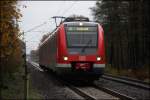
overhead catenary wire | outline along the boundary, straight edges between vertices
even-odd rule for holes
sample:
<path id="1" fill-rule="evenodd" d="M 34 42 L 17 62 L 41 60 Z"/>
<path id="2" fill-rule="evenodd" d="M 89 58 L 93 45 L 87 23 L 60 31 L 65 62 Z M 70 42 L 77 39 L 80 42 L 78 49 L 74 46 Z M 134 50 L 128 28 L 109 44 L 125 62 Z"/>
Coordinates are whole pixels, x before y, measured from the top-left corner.
<path id="1" fill-rule="evenodd" d="M 46 33 L 47 34 L 51 32 L 49 31 L 33 31 L 36 29 L 45 25 L 44 23 L 41 24 L 36 26 L 32 28 L 27 31 L 23 32 L 26 33 L 33 33 L 31 32 L 38 33 Z M 28 42 L 34 37 L 36 36 L 34 35 L 30 36 L 32 35 L 29 36 L 31 37 L 27 40 Z M 55 22 L 51 23 L 50 25 L 54 23 Z M 45 20 L 45 22 L 46 22 L 46 21 Z"/>
<path id="2" fill-rule="evenodd" d="M 43 23 L 33 27 L 33 28 L 30 29 L 24 32 L 25 33 L 26 33 L 30 32 L 34 30 L 47 24 L 48 22 L 49 21 L 44 21 Z M 53 19 L 49 19 L 47 20 L 51 20 Z"/>
<path id="3" fill-rule="evenodd" d="M 30 32 L 48 23 L 46 21 L 41 24 L 37 26 L 36 26 L 29 30 L 24 32 L 25 33 Z M 71 4 L 68 8 L 64 10 L 62 14 L 64 15 L 78 2 L 76 1 L 75 0 L 72 4 L 72 6 Z M 58 10 L 56 14 L 57 14 L 62 10 Z M 65 3 L 64 1 L 63 3 Z M 62 3 L 62 5 L 63 5 L 63 4 Z M 62 6 L 61 5 L 61 7 L 62 7 Z M 42 32 L 42 31 L 41 30 L 41 32 Z"/>
<path id="4" fill-rule="evenodd" d="M 30 31 L 33 32 L 37 32 L 44 33 L 48 33 L 50 31 Z"/>
<path id="5" fill-rule="evenodd" d="M 30 29 L 29 30 L 24 32 L 24 33 L 31 32 L 31 31 L 36 29 L 48 23 L 46 22 L 43 23 Z"/>
<path id="6" fill-rule="evenodd" d="M 24 33 L 35 32 L 33 30 L 37 29 L 45 25 L 48 23 L 48 21 L 46 21 L 41 24 L 38 25 L 24 32 Z M 50 20 L 51 20 L 51 23 L 48 25 L 50 26 L 55 23 L 54 22 L 52 22 L 52 18 Z M 46 32 L 46 31 L 41 31 L 41 32 Z M 49 32 L 48 30 L 47 32 Z M 50 22 L 50 21 L 49 22 Z M 39 31 L 39 30 L 38 30 Z"/>
<path id="7" fill-rule="evenodd" d="M 36 25 L 33 29 L 32 27 L 33 30 L 30 29 L 30 31 L 26 31 L 26 33 L 32 33 L 32 32 L 36 33 L 40 33 L 47 34 L 52 32 L 54 30 L 50 31 L 45 31 L 41 30 L 43 31 L 37 30 L 39 31 L 33 31 L 36 29 L 40 27 L 42 27 L 42 26 L 39 26 L 41 25 L 43 25 L 41 24 L 39 25 L 38 24 L 39 27 L 36 27 Z M 29 40 L 33 38 L 35 36 L 30 36 Z M 55 23 L 53 22 L 48 26 L 50 26 Z"/>
<path id="8" fill-rule="evenodd" d="M 57 10 L 56 15 L 59 15 L 60 11 L 61 13 L 62 7 L 64 7 L 66 3 L 66 1 L 63 1 L 61 5 L 59 6 L 60 10 L 59 8 L 58 11 Z"/>
<path id="9" fill-rule="evenodd" d="M 69 10 L 71 10 L 77 2 L 78 1 L 74 1 L 68 8 L 64 10 L 62 14 L 64 16 L 67 12 L 68 14 Z"/>
<path id="10" fill-rule="evenodd" d="M 65 17 L 64 16 L 66 13 L 66 12 L 70 12 L 68 11 L 78 2 L 74 1 L 68 8 L 67 6 L 67 10 L 66 8 L 61 15 L 63 16 L 58 16 L 51 17 L 55 19 L 55 21 L 56 27 L 58 27 L 57 23 L 57 19 L 55 18 L 59 18 L 60 17 L 61 19 L 60 23 L 63 21 L 62 18 L 67 18 Z M 56 14 L 58 15 L 58 13 L 62 10 L 60 9 L 59 9 Z M 63 4 L 64 7 L 63 3 L 65 2 L 63 2 L 60 7 L 61 9 Z"/>
<path id="11" fill-rule="evenodd" d="M 65 9 L 61 15 L 64 15 L 69 12 L 70 8 L 71 10 L 72 8 L 77 2 L 78 1 L 74 1 L 67 9 Z M 45 22 L 44 22 L 41 24 L 30 29 L 24 32 L 25 33 L 31 32 L 32 31 L 48 23 L 47 22 L 46 20 Z M 58 10 L 56 14 L 58 14 L 61 10 L 62 9 Z M 63 3 L 64 3 L 64 2 L 63 1 Z M 61 5 L 61 7 L 62 7 L 62 6 Z"/>

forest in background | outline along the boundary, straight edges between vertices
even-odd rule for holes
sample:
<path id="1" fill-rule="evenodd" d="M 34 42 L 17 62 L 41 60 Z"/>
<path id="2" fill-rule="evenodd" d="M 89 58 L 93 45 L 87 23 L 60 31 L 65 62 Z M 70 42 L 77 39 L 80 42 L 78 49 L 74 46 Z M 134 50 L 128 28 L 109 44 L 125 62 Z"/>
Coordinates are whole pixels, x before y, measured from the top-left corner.
<path id="1" fill-rule="evenodd" d="M 138 75 L 144 78 L 144 76 L 149 78 L 150 56 L 150 35 L 148 30 L 150 25 L 149 23 L 150 21 L 149 12 L 150 12 L 149 8 L 150 4 L 147 0 L 130 0 L 132 1 L 126 0 L 115 0 L 117 1 L 111 0 L 99 0 L 101 1 L 97 1 L 95 7 L 90 8 L 94 17 L 95 21 L 100 23 L 103 26 L 104 30 L 105 44 L 106 52 L 106 56 L 107 66 L 110 68 L 114 68 L 120 71 L 120 69 L 125 69 L 129 70 L 132 74 L 140 74 Z M 141 69 L 145 69 L 146 70 L 141 70 Z M 141 72 L 144 71 L 146 72 Z M 128 74 L 130 73 L 125 73 Z"/>

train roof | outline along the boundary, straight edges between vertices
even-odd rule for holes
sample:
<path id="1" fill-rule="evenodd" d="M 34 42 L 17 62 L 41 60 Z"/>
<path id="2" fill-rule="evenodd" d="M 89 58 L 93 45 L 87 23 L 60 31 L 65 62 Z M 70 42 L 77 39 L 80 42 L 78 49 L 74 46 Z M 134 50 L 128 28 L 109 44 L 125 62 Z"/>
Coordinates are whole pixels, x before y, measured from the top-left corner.
<path id="1" fill-rule="evenodd" d="M 79 24 L 82 24 L 84 26 L 95 26 L 99 24 L 100 23 L 94 22 L 89 22 L 81 21 L 78 21 L 74 22 L 65 22 L 62 24 L 69 26 L 79 26 Z"/>
<path id="2" fill-rule="evenodd" d="M 65 18 L 64 22 L 71 22 L 80 21 L 84 21 L 89 22 L 89 18 L 88 17 L 84 17 L 78 16 L 80 17 L 69 17 Z"/>

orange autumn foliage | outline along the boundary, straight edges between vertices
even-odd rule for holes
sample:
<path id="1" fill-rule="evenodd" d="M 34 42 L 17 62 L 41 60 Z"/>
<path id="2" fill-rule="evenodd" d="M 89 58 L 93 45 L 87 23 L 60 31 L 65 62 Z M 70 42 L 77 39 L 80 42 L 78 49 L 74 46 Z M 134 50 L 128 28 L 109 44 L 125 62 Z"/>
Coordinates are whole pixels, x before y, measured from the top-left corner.
<path id="1" fill-rule="evenodd" d="M 21 45 L 22 41 L 20 40 L 18 36 L 20 35 L 19 30 L 18 24 L 18 20 L 21 16 L 20 11 L 17 7 L 17 2 L 16 0 L 13 0 L 9 1 L 0 1 L 0 55 L 1 69 L 4 73 L 8 73 L 17 71 L 22 62 L 22 49 Z"/>

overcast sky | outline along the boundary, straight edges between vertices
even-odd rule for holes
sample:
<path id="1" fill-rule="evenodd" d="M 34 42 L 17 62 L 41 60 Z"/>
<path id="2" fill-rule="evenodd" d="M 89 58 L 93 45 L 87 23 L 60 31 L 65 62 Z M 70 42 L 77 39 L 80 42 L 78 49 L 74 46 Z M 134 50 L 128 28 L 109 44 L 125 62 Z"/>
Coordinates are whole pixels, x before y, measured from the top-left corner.
<path id="1" fill-rule="evenodd" d="M 55 23 L 53 19 L 50 17 L 57 16 L 64 16 L 66 17 L 74 14 L 78 15 L 82 15 L 90 18 L 90 20 L 93 20 L 92 13 L 91 15 L 91 10 L 88 8 L 95 6 L 96 1 L 20 1 L 18 5 L 22 5 L 19 7 L 23 16 L 20 20 L 22 22 L 19 22 L 20 27 L 21 31 L 24 31 L 25 33 L 25 38 L 27 42 L 27 53 L 28 53 L 32 50 L 38 49 L 37 48 L 41 39 L 43 35 L 51 31 L 55 28 Z M 37 27 L 33 30 L 31 30 L 35 27 Z M 24 5 L 26 6 L 23 6 Z"/>

